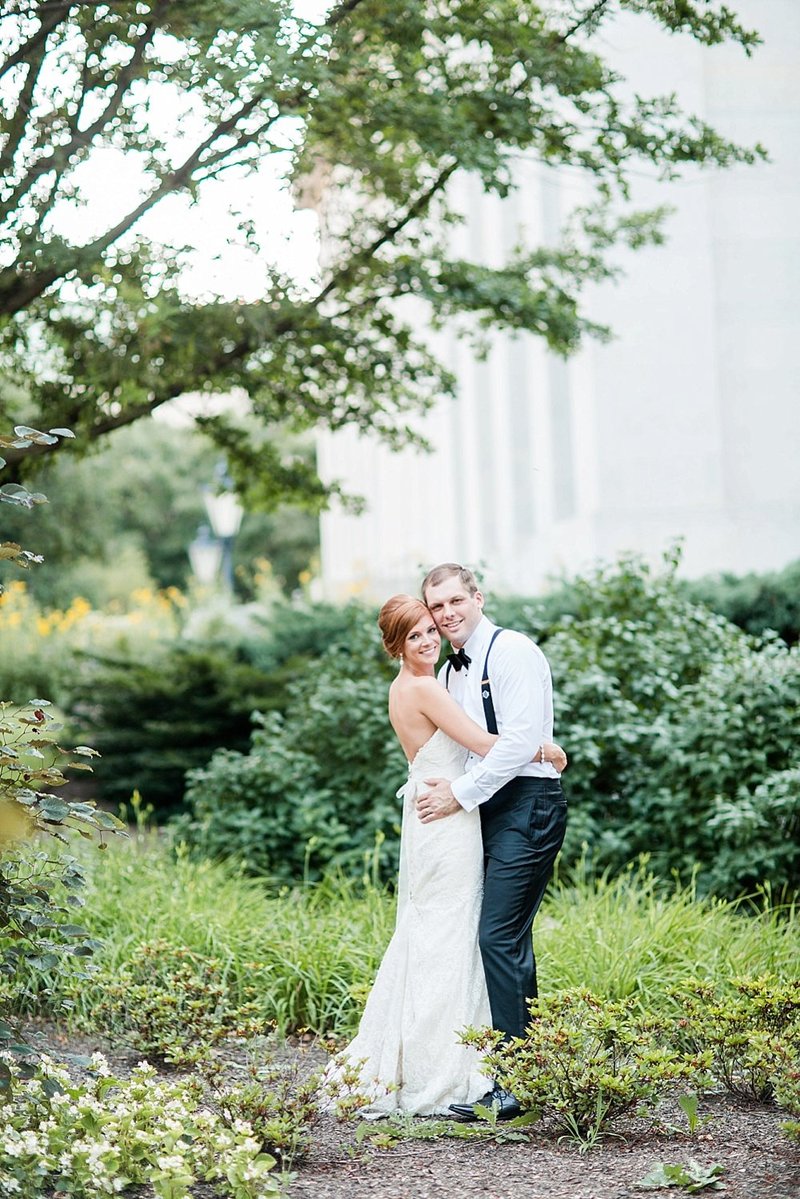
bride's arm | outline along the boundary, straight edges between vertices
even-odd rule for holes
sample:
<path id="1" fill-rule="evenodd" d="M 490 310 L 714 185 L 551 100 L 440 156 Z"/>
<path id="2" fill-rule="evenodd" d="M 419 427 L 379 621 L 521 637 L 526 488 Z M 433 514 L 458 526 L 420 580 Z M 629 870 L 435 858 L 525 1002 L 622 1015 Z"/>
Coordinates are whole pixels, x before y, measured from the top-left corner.
<path id="1" fill-rule="evenodd" d="M 499 738 L 496 734 L 492 734 L 472 720 L 441 685 L 434 678 L 424 677 L 415 681 L 415 691 L 419 709 L 436 727 L 441 729 L 452 739 L 478 755 L 485 756 Z M 542 760 L 554 763 L 559 772 L 566 767 L 566 755 L 558 744 L 549 742 L 544 744 L 544 756 Z M 539 760 L 542 747 L 538 747 L 532 760 Z"/>
<path id="2" fill-rule="evenodd" d="M 419 710 L 438 728 L 445 732 L 450 738 L 480 756 L 485 756 L 498 738 L 473 721 L 456 702 L 448 692 L 432 677 L 425 677 L 415 680 L 414 692 Z"/>

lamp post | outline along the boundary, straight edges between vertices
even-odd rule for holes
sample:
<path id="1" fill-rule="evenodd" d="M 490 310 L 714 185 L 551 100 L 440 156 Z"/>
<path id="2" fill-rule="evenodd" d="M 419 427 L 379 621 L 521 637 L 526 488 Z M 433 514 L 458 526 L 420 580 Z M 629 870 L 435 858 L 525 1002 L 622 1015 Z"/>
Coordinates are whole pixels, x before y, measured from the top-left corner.
<path id="1" fill-rule="evenodd" d="M 220 547 L 223 584 L 229 592 L 233 592 L 233 544 L 240 527 L 243 515 L 243 509 L 236 494 L 231 488 L 231 480 L 221 463 L 216 472 L 221 490 L 215 491 L 209 485 L 203 488 L 204 503 L 215 536 Z"/>
<path id="2" fill-rule="evenodd" d="M 212 536 L 210 528 L 206 523 L 199 526 L 195 538 L 188 547 L 188 552 L 193 573 L 198 582 L 205 587 L 211 586 L 218 575 L 222 558 L 222 546 L 219 540 Z"/>

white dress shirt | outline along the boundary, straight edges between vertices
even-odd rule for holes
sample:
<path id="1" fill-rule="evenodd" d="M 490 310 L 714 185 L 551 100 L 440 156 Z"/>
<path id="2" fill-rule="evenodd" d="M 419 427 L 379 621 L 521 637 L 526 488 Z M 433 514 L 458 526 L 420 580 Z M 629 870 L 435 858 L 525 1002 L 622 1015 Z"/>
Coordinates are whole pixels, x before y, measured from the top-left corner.
<path id="1" fill-rule="evenodd" d="M 470 811 L 489 798 L 506 783 L 517 776 L 559 778 L 559 773 L 551 763 L 531 760 L 543 742 L 552 740 L 553 726 L 552 680 L 549 665 L 542 651 L 524 634 L 503 628 L 492 646 L 489 658 L 488 673 L 499 738 L 485 758 L 469 753 L 466 773 L 452 782 L 453 794 L 464 809 Z M 450 668 L 448 690 L 468 715 L 478 724 L 486 726 L 481 690 L 483 666 L 492 636 L 497 627 L 485 615 L 463 647 L 472 664 L 460 671 Z M 437 676 L 444 685 L 447 675 L 446 663 Z"/>

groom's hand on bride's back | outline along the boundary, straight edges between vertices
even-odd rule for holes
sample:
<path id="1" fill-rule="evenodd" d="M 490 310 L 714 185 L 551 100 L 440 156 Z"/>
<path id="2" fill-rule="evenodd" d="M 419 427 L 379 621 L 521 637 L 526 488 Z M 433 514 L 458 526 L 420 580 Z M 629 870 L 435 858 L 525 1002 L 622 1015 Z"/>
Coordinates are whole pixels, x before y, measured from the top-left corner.
<path id="1" fill-rule="evenodd" d="M 417 813 L 422 823 L 427 823 L 454 814 L 461 810 L 461 806 L 455 798 L 449 781 L 445 779 L 425 779 L 425 783 L 431 790 L 418 794 L 416 801 Z"/>

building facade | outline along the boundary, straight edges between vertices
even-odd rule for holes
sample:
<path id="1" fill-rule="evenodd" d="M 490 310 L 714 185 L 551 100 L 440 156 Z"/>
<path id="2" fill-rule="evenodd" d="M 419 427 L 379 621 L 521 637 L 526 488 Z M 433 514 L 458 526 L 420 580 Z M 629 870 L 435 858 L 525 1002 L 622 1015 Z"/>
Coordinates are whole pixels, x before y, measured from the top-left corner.
<path id="1" fill-rule="evenodd" d="M 671 203 L 666 245 L 621 255 L 622 280 L 594 289 L 587 314 L 615 331 L 610 344 L 591 343 L 566 363 L 534 337 L 494 336 L 487 360 L 477 363 L 466 345 L 439 335 L 435 346 L 459 377 L 457 399 L 442 401 L 421 425 L 434 453 L 393 452 L 349 430 L 319 438 L 319 471 L 367 498 L 367 512 L 355 518 L 334 510 L 322 519 L 322 583 L 330 599 L 361 593 L 374 598 L 417 587 L 421 569 L 437 561 L 455 559 L 478 567 L 491 590 L 535 595 L 553 580 L 632 550 L 655 560 L 677 538 L 683 539 L 685 574 L 781 568 L 800 552 L 800 5 L 796 0 L 739 0 L 736 10 L 765 40 L 750 59 L 734 47 L 703 48 L 685 38 L 669 37 L 641 17 L 621 19 L 609 33 L 604 50 L 640 94 L 677 93 L 680 103 L 734 140 L 765 143 L 771 160 L 763 165 L 692 174 L 674 184 L 637 183 L 637 204 Z M 581 193 L 581 179 L 527 161 L 519 167 L 517 190 L 505 202 L 484 195 L 469 177 L 453 182 L 468 217 L 454 249 L 496 263 L 522 236 L 532 244 L 553 238 Z"/>

